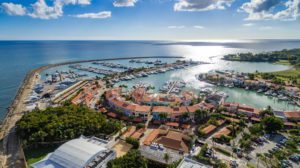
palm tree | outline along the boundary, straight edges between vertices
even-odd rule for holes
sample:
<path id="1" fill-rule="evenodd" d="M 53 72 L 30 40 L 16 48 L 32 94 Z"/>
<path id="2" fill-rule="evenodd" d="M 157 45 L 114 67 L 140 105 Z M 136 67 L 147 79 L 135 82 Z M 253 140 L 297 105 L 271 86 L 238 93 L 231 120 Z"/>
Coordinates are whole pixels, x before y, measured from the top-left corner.
<path id="1" fill-rule="evenodd" d="M 164 154 L 164 159 L 167 164 L 170 158 L 169 154 L 167 153 Z"/>
<path id="2" fill-rule="evenodd" d="M 180 117 L 181 122 L 186 121 L 188 118 L 189 120 L 190 114 L 188 112 L 184 112 L 186 113 L 183 113 Z"/>
<path id="3" fill-rule="evenodd" d="M 159 113 L 159 117 L 161 121 L 162 119 L 164 122 L 167 118 L 168 114 L 166 113 Z"/>
<path id="4" fill-rule="evenodd" d="M 260 153 L 256 153 L 257 163 L 257 168 L 259 167 L 259 162 L 262 157 L 262 154 Z"/>

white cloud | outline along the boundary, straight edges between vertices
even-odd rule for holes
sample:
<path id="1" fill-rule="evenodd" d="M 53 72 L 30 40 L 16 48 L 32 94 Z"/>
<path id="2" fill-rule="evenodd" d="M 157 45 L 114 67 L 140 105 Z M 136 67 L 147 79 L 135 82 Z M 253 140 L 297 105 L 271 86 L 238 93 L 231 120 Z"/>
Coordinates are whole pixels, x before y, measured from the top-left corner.
<path id="1" fill-rule="evenodd" d="M 205 11 L 217 9 L 225 9 L 226 7 L 230 7 L 232 3 L 235 0 L 177 0 L 179 1 L 175 3 L 174 8 L 175 11 Z"/>
<path id="2" fill-rule="evenodd" d="M 64 4 L 63 2 L 58 0 L 53 2 L 54 3 L 53 6 L 48 6 L 45 1 L 46 0 L 38 0 L 36 3 L 32 4 L 33 11 L 30 13 L 28 15 L 33 18 L 46 19 L 57 19 L 57 18 L 62 16 L 63 14 L 63 8 Z"/>
<path id="3" fill-rule="evenodd" d="M 204 27 L 199 25 L 196 25 L 192 27 L 195 27 L 193 28 L 200 29 L 204 29 Z"/>
<path id="4" fill-rule="evenodd" d="M 69 5 L 67 4 L 78 5 L 76 4 L 81 5 L 90 5 L 91 4 L 91 0 L 57 0 L 55 1 L 60 1 L 62 4 Z"/>
<path id="5" fill-rule="evenodd" d="M 138 0 L 115 0 L 113 3 L 114 6 L 117 7 L 131 7 L 135 6 L 135 2 L 136 4 Z"/>
<path id="6" fill-rule="evenodd" d="M 246 12 L 249 16 L 244 20 L 296 20 L 297 18 L 300 14 L 300 0 L 252 0 L 249 2 L 247 2 L 242 5 L 238 11 L 242 12 Z"/>
<path id="7" fill-rule="evenodd" d="M 169 29 L 184 29 L 186 27 L 183 25 L 181 26 L 168 26 Z"/>
<path id="8" fill-rule="evenodd" d="M 2 2 L 1 7 L 5 12 L 6 13 L 9 15 L 21 16 L 26 15 L 26 8 L 19 4 L 9 3 L 3 3 Z"/>
<path id="9" fill-rule="evenodd" d="M 22 5 L 10 3 L 2 3 L 2 7 L 7 14 L 12 15 L 27 15 L 33 18 L 44 19 L 56 19 L 62 16 L 63 16 L 63 7 L 66 5 L 89 5 L 91 4 L 91 0 L 53 0 L 51 6 L 47 4 L 46 0 L 37 0 L 35 3 L 31 4 L 31 8 L 28 8 L 28 10 L 24 7 Z"/>
<path id="10" fill-rule="evenodd" d="M 255 25 L 252 23 L 246 23 L 242 25 L 245 27 L 251 27 Z"/>
<path id="11" fill-rule="evenodd" d="M 101 11 L 103 12 L 93 13 L 87 13 L 75 15 L 74 17 L 80 18 L 84 18 L 99 19 L 103 19 L 110 18 L 111 16 L 111 12 L 109 11 Z"/>

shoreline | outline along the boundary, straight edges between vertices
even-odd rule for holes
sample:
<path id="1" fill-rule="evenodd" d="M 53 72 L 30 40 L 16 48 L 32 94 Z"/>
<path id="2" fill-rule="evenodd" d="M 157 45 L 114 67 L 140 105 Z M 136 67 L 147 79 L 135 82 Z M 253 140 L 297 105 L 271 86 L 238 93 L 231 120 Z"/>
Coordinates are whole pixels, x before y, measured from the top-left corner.
<path id="1" fill-rule="evenodd" d="M 118 58 L 114 58 L 96 59 L 86 60 L 70 61 L 52 64 L 48 64 L 37 68 L 30 71 L 25 75 L 25 77 L 20 84 L 20 85 L 18 88 L 18 90 L 9 107 L 5 108 L 8 109 L 6 114 L 5 115 L 5 116 L 2 120 L 1 118 L 1 123 L 0 125 L 2 126 L 9 113 L 14 107 L 16 99 L 19 97 L 22 90 L 26 85 L 25 84 L 31 77 L 34 73 L 39 73 L 45 70 L 56 67 L 65 65 L 81 63 L 85 63 L 97 61 L 107 61 L 120 60 L 135 59 L 139 59 L 158 58 L 186 58 L 182 56 L 144 56 L 142 57 L 127 57 L 121 58 L 123 57 Z"/>
<path id="2" fill-rule="evenodd" d="M 27 73 L 25 77 L 22 81 L 14 98 L 9 107 L 5 116 L 1 121 L 1 127 L 0 138 L 2 141 L 1 147 L 0 156 L 1 167 L 20 166 L 20 165 L 24 166 L 25 158 L 20 158 L 20 154 L 22 150 L 20 147 L 20 143 L 18 138 L 14 130 L 15 125 L 18 120 L 23 116 L 23 110 L 21 106 L 24 99 L 32 89 L 37 79 L 36 76 L 43 71 L 51 68 L 66 65 L 72 64 L 83 63 L 98 61 L 107 61 L 120 60 L 137 59 L 160 58 L 186 58 L 182 56 L 143 56 L 141 57 L 130 57 L 110 58 L 98 59 L 86 60 L 70 61 L 53 64 L 48 64 L 32 70 Z M 8 159 L 12 159 L 17 163 L 11 163 L 7 162 L 7 154 L 13 155 Z"/>

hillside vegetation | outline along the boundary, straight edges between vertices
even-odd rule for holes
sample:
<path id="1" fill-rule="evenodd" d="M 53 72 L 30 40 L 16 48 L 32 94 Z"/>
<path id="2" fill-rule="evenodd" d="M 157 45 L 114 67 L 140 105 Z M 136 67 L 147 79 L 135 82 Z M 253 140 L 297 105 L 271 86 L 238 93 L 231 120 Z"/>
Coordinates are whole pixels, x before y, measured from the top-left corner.
<path id="1" fill-rule="evenodd" d="M 254 75 L 261 78 L 266 79 L 272 80 L 274 83 L 281 84 L 289 83 L 299 87 L 300 89 L 300 49 L 294 49 L 288 50 L 284 49 L 286 50 L 261 53 L 253 54 L 255 53 L 242 53 L 225 55 L 223 58 L 224 60 L 233 61 L 259 62 L 268 62 L 278 64 L 287 65 L 291 65 L 294 67 L 290 69 L 283 71 L 264 73 L 255 73 Z"/>
<path id="2" fill-rule="evenodd" d="M 257 62 L 267 62 L 284 64 L 288 64 L 296 66 L 300 66 L 300 49 L 294 49 L 286 50 L 285 48 L 285 50 L 269 52 L 259 53 L 250 53 L 252 52 L 246 53 L 242 53 L 225 55 L 223 58 L 225 60 L 234 61 L 238 61 Z"/>

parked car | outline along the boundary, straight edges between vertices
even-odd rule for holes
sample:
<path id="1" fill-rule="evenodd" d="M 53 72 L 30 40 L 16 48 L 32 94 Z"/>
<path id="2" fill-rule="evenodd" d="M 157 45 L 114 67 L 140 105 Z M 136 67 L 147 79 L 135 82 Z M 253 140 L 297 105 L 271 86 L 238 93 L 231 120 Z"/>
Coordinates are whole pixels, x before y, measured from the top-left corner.
<path id="1" fill-rule="evenodd" d="M 230 162 L 230 166 L 233 168 L 237 168 L 238 166 L 238 164 L 235 160 L 231 160 Z"/>
<path id="2" fill-rule="evenodd" d="M 292 155 L 288 158 L 294 162 L 298 162 L 296 163 L 300 162 L 300 155 L 298 155 L 294 154 L 296 155 Z"/>

